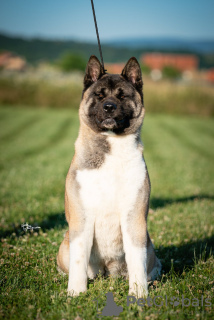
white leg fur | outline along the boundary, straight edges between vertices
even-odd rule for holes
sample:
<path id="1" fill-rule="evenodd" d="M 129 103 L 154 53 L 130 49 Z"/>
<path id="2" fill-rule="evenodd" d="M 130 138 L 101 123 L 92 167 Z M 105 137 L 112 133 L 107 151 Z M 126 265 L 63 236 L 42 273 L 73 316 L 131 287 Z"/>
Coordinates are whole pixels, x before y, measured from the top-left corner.
<path id="1" fill-rule="evenodd" d="M 90 227 L 84 228 L 89 232 L 83 232 L 76 238 L 71 241 L 69 245 L 69 251 L 70 255 L 69 264 L 69 272 L 68 291 L 68 295 L 79 295 L 80 292 L 85 292 L 87 289 L 87 272 L 89 260 L 93 239 L 93 222 Z"/>
<path id="2" fill-rule="evenodd" d="M 144 247 L 137 247 L 133 245 L 129 235 L 128 235 L 126 229 L 125 231 L 123 227 L 123 239 L 125 255 L 128 270 L 129 282 L 129 295 L 133 294 L 138 298 L 142 297 L 146 297 L 148 295 L 147 272 L 147 250 L 146 246 Z"/>
<path id="3" fill-rule="evenodd" d="M 127 261 L 129 260 L 128 264 L 129 266 L 128 270 L 129 274 L 129 292 L 130 294 L 134 293 L 138 298 L 143 297 L 147 297 L 148 293 L 147 275 L 146 264 L 147 249 L 146 247 L 142 248 L 132 247 L 133 252 L 132 250 L 131 256 L 127 257 Z"/>

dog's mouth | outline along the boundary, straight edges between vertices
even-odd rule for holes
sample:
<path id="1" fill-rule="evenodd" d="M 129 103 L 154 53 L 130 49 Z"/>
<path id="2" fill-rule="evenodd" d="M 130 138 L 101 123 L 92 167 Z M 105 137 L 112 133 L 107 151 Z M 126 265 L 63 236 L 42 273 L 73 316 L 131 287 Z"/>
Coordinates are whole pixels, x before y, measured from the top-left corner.
<path id="1" fill-rule="evenodd" d="M 116 123 L 115 119 L 111 118 L 108 118 L 104 120 L 101 122 L 101 125 L 103 128 L 111 130 L 117 127 L 117 123 Z"/>
<path id="2" fill-rule="evenodd" d="M 124 119 L 115 119 L 111 117 L 109 117 L 105 119 L 100 121 L 97 117 L 95 119 L 98 126 L 102 129 L 112 130 L 117 128 L 124 123 Z"/>

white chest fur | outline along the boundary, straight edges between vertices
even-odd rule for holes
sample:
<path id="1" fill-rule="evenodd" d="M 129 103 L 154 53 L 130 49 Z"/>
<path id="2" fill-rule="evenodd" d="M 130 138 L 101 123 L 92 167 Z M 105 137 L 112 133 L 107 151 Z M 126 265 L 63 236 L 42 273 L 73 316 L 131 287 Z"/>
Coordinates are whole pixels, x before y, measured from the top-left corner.
<path id="1" fill-rule="evenodd" d="M 108 250 L 106 247 L 107 243 L 114 241 L 120 229 L 120 220 L 126 217 L 129 212 L 133 210 L 139 190 L 144 183 L 146 172 L 145 162 L 143 160 L 141 150 L 137 146 L 134 134 L 122 137 L 114 136 L 108 136 L 107 139 L 110 145 L 110 153 L 105 156 L 105 160 L 102 166 L 97 169 L 88 169 L 78 170 L 76 178 L 80 186 L 80 196 L 87 219 L 91 219 L 95 226 L 95 235 L 99 245 L 99 242 L 103 242 L 103 248 L 105 252 L 105 255 L 108 255 Z M 109 252 L 109 256 L 113 254 Z"/>

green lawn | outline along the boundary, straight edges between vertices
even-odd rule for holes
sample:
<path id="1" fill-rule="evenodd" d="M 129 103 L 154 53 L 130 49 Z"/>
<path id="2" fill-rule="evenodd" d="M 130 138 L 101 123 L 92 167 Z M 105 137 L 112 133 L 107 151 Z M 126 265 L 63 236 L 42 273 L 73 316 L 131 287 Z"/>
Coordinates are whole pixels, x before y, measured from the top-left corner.
<path id="1" fill-rule="evenodd" d="M 136 303 L 127 308 L 128 283 L 122 279 L 100 278 L 89 282 L 87 293 L 76 298 L 66 297 L 67 276 L 63 277 L 56 271 L 56 255 L 67 226 L 64 215 L 64 182 L 74 151 L 74 142 L 78 133 L 78 111 L 1 107 L 0 112 L 0 231 L 1 235 L 0 264 L 0 318 L 9 319 L 97 319 L 96 302 L 92 299 L 98 299 L 99 312 L 103 309 L 106 299 L 105 293 L 113 291 L 115 302 L 123 307 L 123 311 L 118 318 L 123 319 L 213 319 L 214 265 L 213 251 L 214 233 L 214 119 L 150 114 L 146 115 L 142 135 L 145 148 L 145 156 L 151 180 L 152 190 L 148 227 L 159 257 L 163 265 L 163 274 L 160 280 L 150 283 L 149 294 L 152 299 L 158 296 L 164 297 L 156 299 L 156 303 L 163 306 L 149 306 L 139 307 Z M 33 231 L 24 232 L 20 225 L 25 222 L 41 228 Z M 166 305 L 165 296 L 170 300 L 173 296 L 180 299 L 179 306 Z M 190 300 L 190 306 L 186 307 L 181 304 L 182 295 Z M 113 317 L 103 317 L 109 320 Z M 201 295 L 204 299 L 202 306 Z"/>

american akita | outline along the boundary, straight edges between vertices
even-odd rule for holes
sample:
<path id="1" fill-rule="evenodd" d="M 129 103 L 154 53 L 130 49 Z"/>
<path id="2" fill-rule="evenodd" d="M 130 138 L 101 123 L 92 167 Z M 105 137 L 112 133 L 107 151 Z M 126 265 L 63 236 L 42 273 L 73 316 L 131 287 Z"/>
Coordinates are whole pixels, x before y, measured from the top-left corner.
<path id="1" fill-rule="evenodd" d="M 143 150 L 140 133 L 145 111 L 143 101 L 141 69 L 135 57 L 129 60 L 120 75 L 105 74 L 99 61 L 95 56 L 91 56 L 87 65 L 82 98 L 79 111 L 80 125 L 79 135 L 75 144 L 75 154 L 66 178 L 65 195 L 65 213 L 69 228 L 60 246 L 57 259 L 59 269 L 69 274 L 68 289 L 68 294 L 76 295 L 87 290 L 87 278 L 93 278 L 99 273 L 116 276 L 120 275 L 129 277 L 129 294 L 134 294 L 138 297 L 146 296 L 148 292 L 147 281 L 155 278 L 161 272 L 161 265 L 155 254 L 147 229 L 147 216 L 149 207 L 150 187 L 150 181 L 145 162 L 142 154 Z"/>

